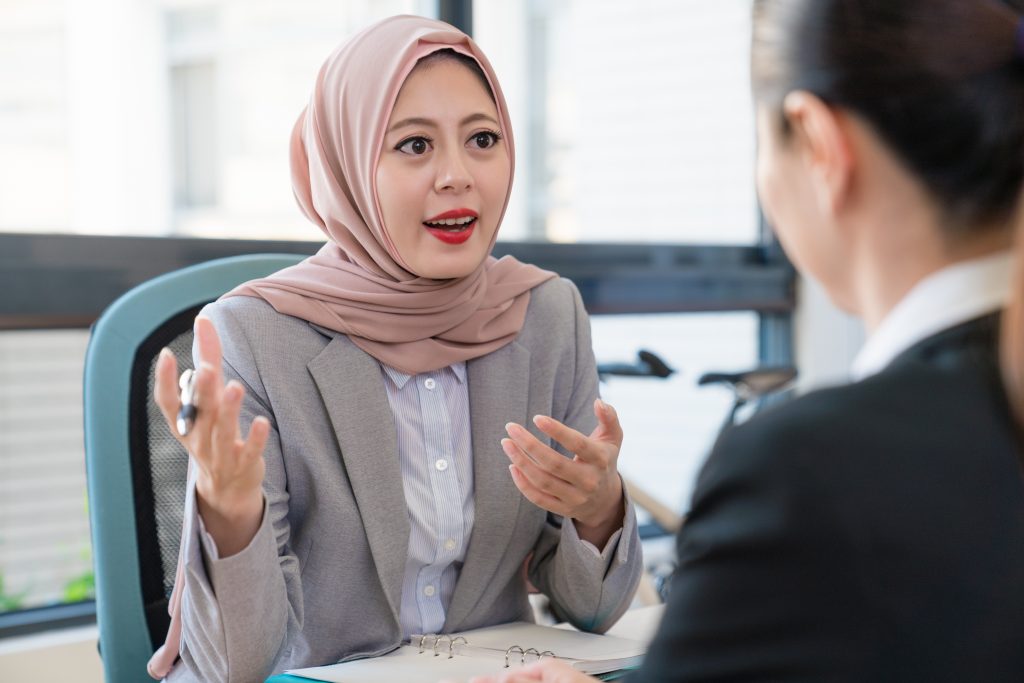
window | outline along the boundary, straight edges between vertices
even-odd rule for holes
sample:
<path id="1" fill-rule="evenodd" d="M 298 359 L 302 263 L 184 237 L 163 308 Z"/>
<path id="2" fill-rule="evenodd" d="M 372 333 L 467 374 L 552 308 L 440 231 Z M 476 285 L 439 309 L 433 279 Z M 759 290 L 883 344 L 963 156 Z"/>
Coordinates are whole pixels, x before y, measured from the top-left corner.
<path id="1" fill-rule="evenodd" d="M 322 234 L 298 213 L 292 196 L 288 168 L 288 141 L 292 125 L 305 103 L 321 62 L 340 42 L 366 24 L 396 13 L 436 15 L 437 3 L 429 0 L 278 0 L 242 4 L 221 0 L 198 4 L 184 0 L 64 2 L 60 0 L 14 0 L 0 4 L 0 156 L 0 232 L 166 235 L 170 234 L 319 240 Z"/>
<path id="2" fill-rule="evenodd" d="M 179 0 L 132 3 L 103 0 L 85 3 L 56 0 L 14 0 L 0 4 L 0 257 L 4 297 L 0 297 L 0 635 L 30 628 L 27 618 L 5 621 L 3 617 L 92 598 L 91 564 L 82 443 L 81 380 L 88 321 L 99 312 L 87 302 L 98 294 L 106 306 L 120 291 L 109 285 L 160 259 L 146 242 L 134 242 L 134 253 L 104 262 L 103 272 L 88 269 L 91 253 L 111 248 L 81 240 L 59 254 L 49 246 L 38 249 L 11 233 L 79 233 L 91 235 L 216 235 L 321 239 L 321 234 L 297 213 L 288 178 L 288 134 L 305 102 L 320 63 L 343 38 L 372 21 L 397 13 L 436 13 L 436 3 L 423 0 L 294 0 L 241 4 L 220 0 L 200 4 Z M 54 287 L 45 283 L 60 273 L 71 278 Z M 38 245 L 65 243 L 44 238 Z M 49 271 L 55 257 L 64 264 Z"/>
<path id="3" fill-rule="evenodd" d="M 437 15 L 472 24 L 475 37 L 495 65 L 509 102 L 517 140 L 516 184 L 498 248 L 572 277 L 594 307 L 594 340 L 598 361 L 630 361 L 641 347 L 660 353 L 679 372 L 667 381 L 610 378 L 601 391 L 619 410 L 628 429 L 622 470 L 677 509 L 684 510 L 692 478 L 728 409 L 729 397 L 718 388 L 696 389 L 695 380 L 705 370 L 743 370 L 761 362 L 785 363 L 791 359 L 792 273 L 777 249 L 763 243 L 753 183 L 754 140 L 747 83 L 749 0 L 561 0 L 506 2 L 455 0 L 266 0 L 259 2 L 156 0 L 147 3 L 10 0 L 0 10 L 0 253 L 0 495 L 0 612 L 88 597 L 89 560 L 81 445 L 80 370 L 89 322 L 125 288 L 169 269 L 227 254 L 261 251 L 312 252 L 323 235 L 296 210 L 287 167 L 289 135 L 323 60 L 347 35 L 384 16 L 402 13 Z M 36 352 L 61 359 L 43 369 L 32 364 Z M 59 237 L 6 234 L 30 232 L 62 233 Z M 16 490 L 46 492 L 30 500 Z"/>
<path id="4" fill-rule="evenodd" d="M 508 99 L 517 141 L 517 183 L 501 238 L 571 242 L 673 243 L 691 245 L 751 245 L 761 243 L 761 226 L 753 182 L 755 151 L 753 112 L 748 83 L 750 0 L 645 0 L 549 0 L 545 2 L 497 3 L 481 0 L 473 2 L 473 35 L 495 66 Z M 788 316 L 776 319 L 746 311 L 693 314 L 593 316 L 595 352 L 599 362 L 634 360 L 640 347 L 656 351 L 680 371 L 667 381 L 611 377 L 601 390 L 620 412 L 627 434 L 621 456 L 622 472 L 679 511 L 686 509 L 692 482 L 730 406 L 730 395 L 718 387 L 696 388 L 696 380 L 704 371 L 743 371 L 764 362 L 789 362 Z M 709 282 L 727 277 L 725 268 L 698 255 L 693 269 L 705 270 Z M 704 308 L 741 308 L 742 295 L 713 297 L 707 292 Z M 772 345 L 772 335 L 781 330 L 782 344 Z"/>
<path id="5" fill-rule="evenodd" d="M 65 36 L 66 18 L 57 1 L 14 0 L 0 4 L 0 108 L 0 177 L 0 230 L 38 231 L 59 230 L 69 223 L 71 202 L 69 139 L 65 118 L 69 96 L 65 66 L 67 51 Z"/>
<path id="6" fill-rule="evenodd" d="M 81 330 L 7 332 L 0 335 L 0 611 L 24 609 L 93 598 L 93 589 L 84 465 L 82 451 L 82 421 L 81 380 L 87 333 Z"/>
<path id="7" fill-rule="evenodd" d="M 167 36 L 170 74 L 173 175 L 175 213 L 215 207 L 218 199 L 219 168 L 217 99 L 216 36 L 217 30 L 216 15 L 207 9 L 174 12 L 167 15 Z"/>
<path id="8" fill-rule="evenodd" d="M 754 142 L 752 108 L 748 85 L 750 0 L 649 0 L 640 3 L 615 0 L 554 0 L 512 3 L 474 2 L 474 37 L 491 58 L 504 86 L 518 140 L 517 189 L 503 237 L 543 238 L 564 242 L 670 242 L 735 244 L 759 241 L 758 210 L 753 185 Z"/>
<path id="9" fill-rule="evenodd" d="M 602 397 L 616 408 L 626 432 L 619 463 L 620 471 L 658 499 L 678 511 L 686 510 L 691 493 L 694 477 L 730 408 L 732 400 L 730 392 L 718 386 L 697 387 L 697 381 L 704 372 L 755 367 L 758 362 L 758 317 L 751 312 L 623 315 L 594 316 L 592 322 L 595 355 L 603 362 L 634 362 L 639 348 L 653 352 L 674 370 L 674 374 L 665 379 L 608 376 L 601 388 Z"/>

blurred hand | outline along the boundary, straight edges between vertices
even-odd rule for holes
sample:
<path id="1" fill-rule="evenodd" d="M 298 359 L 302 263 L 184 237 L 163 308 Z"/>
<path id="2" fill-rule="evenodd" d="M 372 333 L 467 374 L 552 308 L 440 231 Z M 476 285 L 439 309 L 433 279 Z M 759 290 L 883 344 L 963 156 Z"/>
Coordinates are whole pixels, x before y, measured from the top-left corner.
<path id="1" fill-rule="evenodd" d="M 197 470 L 196 489 L 200 513 L 209 533 L 213 536 L 221 556 L 230 556 L 245 548 L 259 527 L 263 508 L 262 483 L 265 467 L 262 454 L 269 432 L 269 421 L 261 416 L 254 420 L 246 438 L 242 439 L 239 417 L 244 391 L 240 383 L 233 380 L 225 386 L 222 371 L 222 352 L 219 338 L 211 321 L 200 317 L 195 320 L 195 337 L 200 361 L 195 380 L 194 404 L 198 411 L 193 428 L 184 438 L 177 433 L 176 420 L 180 406 L 177 361 L 173 353 L 167 349 L 162 350 L 157 363 L 154 396 L 172 434 L 188 451 Z"/>
<path id="2" fill-rule="evenodd" d="M 515 484 L 527 499 L 544 509 L 575 521 L 580 537 L 602 547 L 613 533 L 621 527 L 624 513 L 622 482 L 617 470 L 617 462 L 623 435 L 614 409 L 599 399 L 593 405 L 599 424 L 589 437 L 547 416 L 536 416 L 533 421 L 538 428 L 574 455 L 571 460 L 544 444 L 521 425 L 510 423 L 505 427 L 510 438 L 502 439 L 502 447 L 512 462 L 510 469 Z"/>
<path id="3" fill-rule="evenodd" d="M 598 680 L 577 671 L 563 661 L 549 659 L 521 668 L 513 669 L 508 672 L 493 676 L 479 677 L 471 679 L 468 683 L 526 683 L 530 682 L 553 683 L 592 683 Z"/>

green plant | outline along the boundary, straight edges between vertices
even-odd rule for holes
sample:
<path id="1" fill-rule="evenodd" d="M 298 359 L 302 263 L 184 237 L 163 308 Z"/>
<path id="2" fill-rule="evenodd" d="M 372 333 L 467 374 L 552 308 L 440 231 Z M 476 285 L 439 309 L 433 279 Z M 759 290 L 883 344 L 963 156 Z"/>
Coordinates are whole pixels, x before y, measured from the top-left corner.
<path id="1" fill-rule="evenodd" d="M 91 546 L 87 543 L 79 549 L 78 554 L 81 560 L 85 562 L 89 569 L 71 578 L 65 583 L 63 591 L 62 602 L 67 603 L 78 602 L 95 598 L 95 581 L 94 572 L 91 566 Z"/>
<path id="2" fill-rule="evenodd" d="M 17 594 L 11 594 L 6 591 L 3 572 L 0 570 L 0 612 L 12 611 L 21 609 L 27 590 Z"/>
<path id="3" fill-rule="evenodd" d="M 77 602 L 95 598 L 95 584 L 94 573 L 91 569 L 79 575 L 74 577 L 65 584 L 63 595 L 63 602 Z"/>

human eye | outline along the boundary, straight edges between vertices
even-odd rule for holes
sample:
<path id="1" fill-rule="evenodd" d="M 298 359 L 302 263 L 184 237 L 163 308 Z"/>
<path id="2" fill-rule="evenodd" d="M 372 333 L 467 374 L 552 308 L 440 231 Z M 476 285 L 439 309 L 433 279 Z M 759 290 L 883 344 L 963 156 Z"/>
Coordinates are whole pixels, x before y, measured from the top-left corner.
<path id="1" fill-rule="evenodd" d="M 479 149 L 487 149 L 496 145 L 501 138 L 501 134 L 496 131 L 489 130 L 477 132 L 473 134 L 468 141 L 468 144 Z"/>
<path id="2" fill-rule="evenodd" d="M 413 136 L 404 139 L 395 146 L 396 150 L 409 155 L 418 156 L 425 154 L 431 147 L 432 139 L 422 136 Z"/>

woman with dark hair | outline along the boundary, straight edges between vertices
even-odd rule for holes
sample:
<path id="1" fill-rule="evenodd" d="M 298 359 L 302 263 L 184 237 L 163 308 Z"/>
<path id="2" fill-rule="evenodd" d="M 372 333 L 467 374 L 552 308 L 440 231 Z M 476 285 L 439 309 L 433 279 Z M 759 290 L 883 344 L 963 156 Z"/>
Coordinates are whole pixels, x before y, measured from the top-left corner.
<path id="1" fill-rule="evenodd" d="M 679 564 L 660 629 L 636 680 L 645 681 L 1024 681 L 1024 262 L 1024 1 L 1013 0 L 754 0 L 752 75 L 759 135 L 758 184 L 763 207 L 799 271 L 820 281 L 837 304 L 863 318 L 870 337 L 855 363 L 853 385 L 814 392 L 760 415 L 723 435 L 700 474 L 687 523 L 678 539 Z M 545 663 L 504 676 L 500 681 L 578 681 L 586 678 L 557 663 Z"/>

